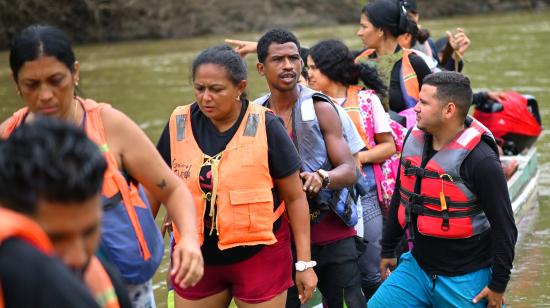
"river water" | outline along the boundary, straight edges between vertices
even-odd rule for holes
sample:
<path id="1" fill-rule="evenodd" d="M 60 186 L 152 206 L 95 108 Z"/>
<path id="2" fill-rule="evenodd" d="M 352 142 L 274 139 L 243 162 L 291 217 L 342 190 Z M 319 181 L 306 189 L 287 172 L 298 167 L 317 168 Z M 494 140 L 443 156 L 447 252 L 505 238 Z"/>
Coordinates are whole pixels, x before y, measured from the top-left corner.
<path id="1" fill-rule="evenodd" d="M 171 112 L 177 105 L 190 103 L 193 99 L 189 78 L 190 63 L 199 51 L 205 47 L 224 42 L 222 37 L 211 36 L 184 40 L 142 41 L 79 46 L 74 49 L 81 64 L 81 78 L 80 89 L 83 96 L 109 102 L 135 120 L 155 143 Z M 433 20 L 423 22 L 423 26 L 430 29 L 433 37 L 440 37 L 446 29 L 452 29 L 457 26 L 463 27 L 472 40 L 472 44 L 465 57 L 467 63 L 463 72 L 471 78 L 474 89 L 511 90 L 536 95 L 545 127 L 550 125 L 550 54 L 547 48 L 550 44 L 550 11 L 541 11 L 464 17 Z M 512 278 L 506 294 L 506 301 L 509 307 L 535 307 L 550 306 L 550 257 L 550 214 L 550 134 L 545 129 L 538 143 L 538 150 L 541 175 L 539 182 L 539 206 L 520 227 L 520 241 L 516 248 L 516 256 Z M 296 33 L 304 46 L 310 46 L 321 39 L 339 38 L 352 48 L 360 49 L 360 41 L 355 35 L 357 25 L 332 27 L 297 29 Z M 23 105 L 10 78 L 7 52 L 0 52 L 0 119 L 3 120 Z M 255 71 L 256 58 L 248 55 L 249 73 L 249 96 L 255 98 L 266 91 L 266 83 Z M 168 266 L 164 265 L 155 278 L 155 290 L 159 307 L 165 307 L 165 287 L 163 281 Z M 234 36 L 243 39 L 258 39 L 258 32 Z"/>

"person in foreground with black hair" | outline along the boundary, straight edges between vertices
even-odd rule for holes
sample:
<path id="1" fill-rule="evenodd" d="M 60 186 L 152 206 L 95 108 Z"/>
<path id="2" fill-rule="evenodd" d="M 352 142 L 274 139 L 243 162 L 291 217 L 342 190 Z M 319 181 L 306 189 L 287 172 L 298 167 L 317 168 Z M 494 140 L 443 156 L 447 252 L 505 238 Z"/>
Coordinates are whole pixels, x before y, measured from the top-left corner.
<path id="1" fill-rule="evenodd" d="M 301 187 L 308 197 L 311 225 L 311 256 L 314 261 L 305 259 L 297 253 L 296 272 L 311 271 L 312 267 L 319 279 L 318 287 L 330 307 L 342 307 L 345 300 L 347 307 L 364 307 L 365 300 L 360 287 L 360 275 L 357 263 L 359 253 L 356 247 L 354 226 L 357 221 L 356 205 L 350 189 L 357 181 L 356 168 L 349 147 L 344 137 L 340 117 L 330 98 L 297 83 L 302 67 L 299 41 L 293 33 L 284 29 L 271 29 L 262 36 L 257 44 L 258 72 L 266 78 L 270 93 L 254 101 L 271 109 L 281 118 L 300 155 L 302 183 Z M 290 289 L 286 307 L 295 307 L 300 305 L 295 290 Z"/>
<path id="2" fill-rule="evenodd" d="M 71 124 L 54 119 L 38 118 L 31 124 L 25 125 L 12 134 L 8 140 L 0 142 L 0 260 L 0 288 L 4 298 L 0 303 L 8 307 L 98 307 L 131 307 L 125 288 L 116 270 L 98 260 L 94 255 L 99 243 L 100 227 L 102 212 L 100 194 L 106 163 L 97 146 L 87 138 L 83 131 Z M 65 266 L 52 258 L 57 257 Z"/>
<path id="3" fill-rule="evenodd" d="M 360 236 L 367 240 L 367 249 L 360 255 L 359 264 L 362 274 L 362 290 L 368 300 L 381 283 L 379 270 L 380 254 L 381 248 L 379 243 L 381 238 L 383 217 L 381 206 L 387 209 L 391 195 L 396 174 L 392 174 L 390 179 L 384 178 L 392 172 L 383 172 L 381 165 L 396 153 L 396 147 L 392 134 L 389 117 L 383 108 L 378 95 L 382 96 L 386 94 L 387 89 L 376 73 L 376 69 L 363 63 L 354 63 L 354 58 L 350 51 L 340 40 L 324 40 L 311 47 L 309 55 L 307 59 L 310 87 L 322 92 L 332 98 L 335 103 L 344 108 L 353 122 L 366 146 L 359 152 L 358 157 L 367 189 L 360 199 L 362 208 L 363 232 Z M 386 193 L 379 197 L 377 184 L 385 187 L 380 187 L 380 191 Z M 398 163 L 398 155 L 394 159 L 396 168 Z"/>
<path id="4" fill-rule="evenodd" d="M 393 307 L 405 304 L 412 307 L 501 307 L 505 289 L 510 277 L 517 233 L 506 182 L 501 168 L 496 144 L 490 132 L 476 120 L 468 116 L 472 93 L 469 79 L 458 72 L 439 72 L 426 77 L 420 93 L 420 99 L 414 110 L 417 115 L 417 125 L 406 138 L 401 159 L 399 176 L 382 239 L 382 258 L 379 269 L 383 278 L 387 278 L 368 303 L 369 307 Z M 413 250 L 403 254 L 396 269 L 388 277 L 387 272 L 396 266 L 394 250 L 405 229 L 410 229 Z"/>

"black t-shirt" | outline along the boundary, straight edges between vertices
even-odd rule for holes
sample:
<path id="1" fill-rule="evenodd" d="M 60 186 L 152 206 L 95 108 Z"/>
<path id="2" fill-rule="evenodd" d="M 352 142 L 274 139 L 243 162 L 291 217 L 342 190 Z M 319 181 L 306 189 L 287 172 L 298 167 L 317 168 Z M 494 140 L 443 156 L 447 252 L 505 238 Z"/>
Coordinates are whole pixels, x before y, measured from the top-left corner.
<path id="1" fill-rule="evenodd" d="M 99 307 L 84 284 L 57 259 L 44 255 L 24 240 L 14 238 L 4 241 L 0 247 L 0 284 L 3 294 L 5 307 L 50 307 L 54 308 Z"/>
<path id="2" fill-rule="evenodd" d="M 392 69 L 391 73 L 389 91 L 389 106 L 391 111 L 400 112 L 406 109 L 407 107 L 405 103 L 401 89 L 401 70 L 402 60 L 398 60 L 395 64 Z M 413 53 L 412 52 L 409 56 L 410 63 L 416 74 L 418 79 L 420 89 L 423 83 L 423 78 L 431 73 L 429 68 L 422 58 Z"/>
<path id="3" fill-rule="evenodd" d="M 301 166 L 301 160 L 280 119 L 270 112 L 266 112 L 266 127 L 268 147 L 268 161 L 271 178 L 281 179 L 299 170 Z M 219 132 L 213 124 L 200 110 L 195 103 L 191 108 L 191 122 L 193 135 L 203 153 L 210 156 L 214 156 L 224 150 L 238 129 L 246 112 L 249 102 L 243 99 L 241 112 L 237 121 L 230 129 L 224 132 Z M 204 243 L 201 248 L 205 264 L 214 265 L 232 264 L 247 259 L 261 250 L 265 245 L 246 246 L 232 248 L 221 251 L 217 246 L 218 237 L 215 231 L 210 235 L 211 220 L 208 216 L 209 210 L 208 201 L 205 216 Z M 157 145 L 158 150 L 167 164 L 171 167 L 170 135 L 168 123 L 164 129 Z M 201 169 L 199 178 L 201 189 L 207 193 L 212 189 L 210 167 L 206 166 Z M 280 202 L 274 187 L 273 192 L 275 209 Z M 275 232 L 280 225 L 280 218 L 274 225 Z"/>
<path id="4" fill-rule="evenodd" d="M 517 236 L 517 231 L 512 210 L 506 182 L 497 153 L 483 139 L 465 159 L 460 169 L 461 177 L 469 189 L 476 195 L 483 210 L 491 225 L 491 229 L 481 234 L 465 239 L 446 239 L 424 236 L 418 232 L 416 225 L 416 215 L 412 216 L 411 224 L 414 229 L 414 246 L 412 253 L 423 270 L 430 274 L 453 276 L 461 275 L 491 266 L 493 270 L 492 279 L 489 285 L 492 290 L 498 292 L 503 292 L 508 282 L 514 256 L 514 249 Z M 404 232 L 397 220 L 397 211 L 399 203 L 399 194 L 395 193 L 392 198 L 389 216 L 384 232 L 382 242 L 382 256 L 388 258 L 393 257 L 394 249 Z M 431 150 L 423 161 L 424 166 L 437 151 Z M 396 183 L 395 192 L 399 191 L 400 181 L 398 176 Z M 427 149 L 433 149 L 430 142 Z"/>

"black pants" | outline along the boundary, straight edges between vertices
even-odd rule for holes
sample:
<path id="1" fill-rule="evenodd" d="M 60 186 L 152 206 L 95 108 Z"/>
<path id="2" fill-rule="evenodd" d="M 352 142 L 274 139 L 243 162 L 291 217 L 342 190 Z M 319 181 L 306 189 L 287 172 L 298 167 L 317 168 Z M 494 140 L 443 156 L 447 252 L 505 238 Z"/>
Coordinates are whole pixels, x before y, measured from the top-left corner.
<path id="1" fill-rule="evenodd" d="M 318 261 L 314 269 L 318 279 L 318 288 L 325 299 L 328 307 L 333 308 L 343 307 L 344 300 L 348 308 L 363 308 L 366 304 L 365 298 L 361 290 L 361 274 L 358 265 L 358 261 L 359 253 L 356 240 L 353 236 L 327 245 L 319 246 L 312 246 L 312 260 Z M 297 308 L 301 306 L 298 297 L 297 288 L 294 286 L 288 290 L 286 308 Z"/>

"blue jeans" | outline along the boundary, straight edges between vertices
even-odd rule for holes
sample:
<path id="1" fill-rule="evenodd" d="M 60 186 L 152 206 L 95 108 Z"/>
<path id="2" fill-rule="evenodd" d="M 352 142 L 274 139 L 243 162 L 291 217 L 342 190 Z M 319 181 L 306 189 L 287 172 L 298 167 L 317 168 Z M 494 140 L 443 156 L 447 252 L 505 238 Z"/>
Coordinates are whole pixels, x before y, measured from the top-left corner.
<path id="1" fill-rule="evenodd" d="M 421 269 L 411 252 L 407 252 L 402 255 L 398 266 L 384 282 L 373 296 L 368 303 L 368 308 L 388 307 L 486 307 L 487 300 L 482 300 L 476 304 L 472 304 L 472 299 L 490 282 L 491 276 L 491 268 L 484 268 L 464 275 L 451 277 L 438 275 L 434 276 L 429 275 Z"/>

